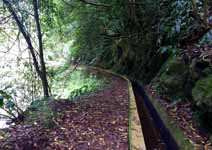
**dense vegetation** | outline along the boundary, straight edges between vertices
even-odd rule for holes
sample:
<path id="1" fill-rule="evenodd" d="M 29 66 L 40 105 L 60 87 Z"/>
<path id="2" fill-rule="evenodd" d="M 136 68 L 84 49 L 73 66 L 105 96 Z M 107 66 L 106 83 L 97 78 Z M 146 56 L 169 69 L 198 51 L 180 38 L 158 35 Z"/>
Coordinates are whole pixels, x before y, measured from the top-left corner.
<path id="1" fill-rule="evenodd" d="M 77 64 L 84 65 L 91 65 L 112 70 L 123 75 L 127 75 L 130 79 L 139 81 L 145 85 L 149 85 L 156 90 L 158 94 L 167 98 L 170 103 L 174 105 L 182 101 L 187 101 L 192 104 L 193 117 L 205 131 L 212 132 L 212 37 L 212 2 L 208 0 L 109 0 L 44 0 L 40 1 L 36 0 L 25 1 L 11 0 L 3 0 L 0 4 L 0 37 L 1 45 L 0 56 L 3 61 L 0 60 L 0 68 L 18 68 L 13 76 L 11 71 L 7 69 L 0 73 L 0 77 L 9 77 L 13 78 L 18 75 L 21 79 L 16 79 L 9 82 L 5 80 L 0 80 L 0 97 L 1 105 L 6 104 L 1 107 L 9 113 L 9 118 L 17 118 L 16 114 L 23 114 L 26 106 L 21 109 L 15 100 L 19 96 L 20 101 L 27 101 L 27 106 L 31 105 L 36 105 L 34 101 L 37 99 L 66 98 L 73 98 L 87 92 L 94 91 L 106 83 L 104 79 L 88 75 L 79 71 L 72 72 Z M 75 80 L 81 81 L 75 84 Z M 12 58 L 16 61 L 11 63 Z M 43 92 L 44 98 L 40 96 Z M 20 89 L 18 93 L 16 89 Z"/>

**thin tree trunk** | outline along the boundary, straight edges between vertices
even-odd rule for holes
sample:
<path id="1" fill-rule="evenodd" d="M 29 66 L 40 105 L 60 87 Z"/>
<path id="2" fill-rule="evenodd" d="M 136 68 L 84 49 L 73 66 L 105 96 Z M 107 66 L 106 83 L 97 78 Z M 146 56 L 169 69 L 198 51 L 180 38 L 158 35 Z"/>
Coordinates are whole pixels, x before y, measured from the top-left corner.
<path id="1" fill-rule="evenodd" d="M 190 1 L 192 2 L 193 10 L 193 11 L 195 15 L 195 16 L 199 16 L 198 9 L 196 3 L 196 1 L 194 0 Z"/>
<path id="2" fill-rule="evenodd" d="M 208 0 L 204 0 L 204 7 L 203 5 L 204 13 L 203 20 L 204 24 L 206 27 L 207 30 L 208 26 Z"/>
<path id="3" fill-rule="evenodd" d="M 42 83 L 44 95 L 45 97 L 49 97 L 48 82 L 46 72 L 45 60 L 44 59 L 43 49 L 42 36 L 40 23 L 39 19 L 38 6 L 38 0 L 33 0 L 34 14 L 34 16 L 36 24 L 37 30 L 37 34 L 39 45 L 39 56 L 41 68 L 41 73 Z"/>

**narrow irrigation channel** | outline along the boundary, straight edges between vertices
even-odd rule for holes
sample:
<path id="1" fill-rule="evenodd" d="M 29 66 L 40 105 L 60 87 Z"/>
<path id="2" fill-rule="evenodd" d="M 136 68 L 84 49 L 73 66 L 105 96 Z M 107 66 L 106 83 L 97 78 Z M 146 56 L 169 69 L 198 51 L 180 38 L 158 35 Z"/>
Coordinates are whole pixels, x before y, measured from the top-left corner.
<path id="1" fill-rule="evenodd" d="M 142 126 L 143 134 L 144 134 L 144 138 L 147 150 L 156 150 L 154 149 L 161 150 L 177 150 L 179 149 L 176 142 L 168 130 L 165 126 L 159 115 L 149 100 L 144 91 L 142 87 L 137 82 L 133 82 L 132 84 L 136 100 L 138 111 Z"/>

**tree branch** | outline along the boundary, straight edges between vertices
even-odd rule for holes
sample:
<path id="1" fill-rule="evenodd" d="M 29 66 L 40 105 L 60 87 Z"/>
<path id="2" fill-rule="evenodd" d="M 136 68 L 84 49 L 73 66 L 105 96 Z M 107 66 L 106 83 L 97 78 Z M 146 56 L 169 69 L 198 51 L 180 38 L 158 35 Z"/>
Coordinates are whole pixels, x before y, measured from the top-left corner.
<path id="1" fill-rule="evenodd" d="M 5 118 L 9 118 L 11 120 L 15 119 L 7 115 L 1 114 L 0 115 L 1 116 Z"/>
<path id="2" fill-rule="evenodd" d="M 194 15 L 199 16 L 198 11 L 197 4 L 196 6 L 196 1 L 194 0 L 190 1 L 192 2 L 192 4 Z"/>
<path id="3" fill-rule="evenodd" d="M 115 34 L 110 35 L 108 34 L 99 34 L 102 36 L 110 38 L 132 38 L 136 36 L 142 35 L 144 33 L 139 32 L 141 33 L 135 33 L 127 35 Z"/>
<path id="4" fill-rule="evenodd" d="M 142 3 L 138 2 L 129 2 L 130 5 L 142 5 Z"/>
<path id="5" fill-rule="evenodd" d="M 208 0 L 204 0 L 203 7 L 203 12 L 204 10 L 203 18 L 199 13 L 198 8 L 195 0 L 190 1 L 192 2 L 193 12 L 194 16 L 193 16 L 197 21 L 198 19 L 198 21 L 206 30 L 210 28 L 212 28 L 212 27 L 208 22 Z"/>
<path id="6" fill-rule="evenodd" d="M 207 3 L 208 5 L 208 0 L 204 0 L 203 9 L 204 9 L 203 22 L 205 24 L 206 28 L 210 27 L 208 25 L 208 7 Z"/>
<path id="7" fill-rule="evenodd" d="M 88 0 L 78 0 L 81 2 L 91 5 L 101 7 L 108 7 L 106 8 L 111 7 L 112 7 L 112 5 L 99 3 L 92 2 Z"/>
<path id="8" fill-rule="evenodd" d="M 43 50 L 42 35 L 40 21 L 40 19 L 38 11 L 38 0 L 33 0 L 34 13 L 34 17 L 36 25 L 37 31 L 37 35 L 39 47 L 39 52 L 40 64 L 41 70 L 40 68 L 41 74 L 41 79 L 44 92 L 44 97 L 49 97 L 48 85 L 48 81 L 46 75 L 46 68 L 44 58 Z"/>
<path id="9" fill-rule="evenodd" d="M 10 18 L 12 15 L 8 15 L 8 16 L 1 18 L 0 23 L 1 24 L 7 23 Z"/>
<path id="10" fill-rule="evenodd" d="M 14 118 L 12 119 L 16 118 L 15 114 L 14 114 L 8 110 L 2 107 L 0 108 L 5 111 L 7 114 L 12 115 L 10 116 Z"/>
<path id="11" fill-rule="evenodd" d="M 70 6 L 73 7 L 73 5 L 65 0 L 62 0 L 63 4 L 64 2 L 65 4 Z"/>

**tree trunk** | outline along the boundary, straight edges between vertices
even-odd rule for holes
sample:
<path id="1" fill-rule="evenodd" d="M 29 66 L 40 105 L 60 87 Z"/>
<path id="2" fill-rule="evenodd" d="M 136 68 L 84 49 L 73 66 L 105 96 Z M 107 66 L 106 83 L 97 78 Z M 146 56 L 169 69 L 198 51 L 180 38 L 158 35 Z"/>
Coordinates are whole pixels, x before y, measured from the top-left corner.
<path id="1" fill-rule="evenodd" d="M 204 12 L 203 18 L 203 22 L 206 27 L 207 30 L 209 28 L 208 23 L 208 0 L 204 0 L 203 6 Z"/>
<path id="2" fill-rule="evenodd" d="M 36 24 L 37 30 L 37 34 L 39 45 L 39 55 L 41 70 L 41 77 L 43 89 L 44 95 L 45 97 L 49 97 L 48 84 L 48 82 L 46 72 L 46 68 L 44 59 L 43 50 L 42 36 L 40 24 L 39 18 L 38 7 L 38 2 L 37 0 L 33 0 L 34 14 L 34 16 Z"/>

